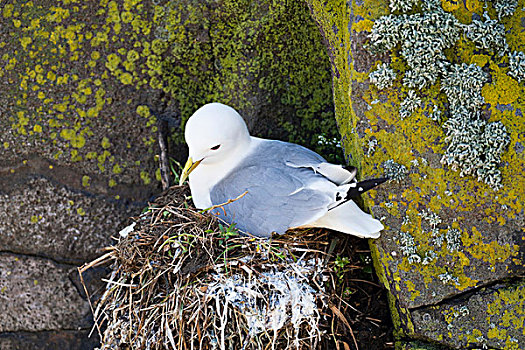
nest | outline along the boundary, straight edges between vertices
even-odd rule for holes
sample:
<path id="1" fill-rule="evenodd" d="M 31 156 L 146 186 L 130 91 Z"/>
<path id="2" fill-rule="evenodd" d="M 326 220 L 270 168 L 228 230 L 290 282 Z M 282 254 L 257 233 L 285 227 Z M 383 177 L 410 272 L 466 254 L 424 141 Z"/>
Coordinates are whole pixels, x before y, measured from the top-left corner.
<path id="1" fill-rule="evenodd" d="M 338 338 L 350 339 L 357 349 L 357 343 L 350 324 L 343 314 L 349 306 L 341 299 L 347 288 L 341 277 L 342 271 L 334 257 L 344 255 L 341 239 L 325 230 L 298 230 L 289 235 L 275 236 L 270 240 L 242 235 L 233 227 L 223 224 L 215 217 L 192 208 L 187 187 L 175 186 L 160 197 L 139 216 L 132 219 L 132 224 L 122 231 L 117 243 L 105 255 L 80 269 L 81 273 L 90 267 L 110 263 L 111 274 L 105 281 L 106 287 L 93 309 L 94 320 L 101 339 L 101 350 L 115 349 L 308 349 L 350 347 Z"/>

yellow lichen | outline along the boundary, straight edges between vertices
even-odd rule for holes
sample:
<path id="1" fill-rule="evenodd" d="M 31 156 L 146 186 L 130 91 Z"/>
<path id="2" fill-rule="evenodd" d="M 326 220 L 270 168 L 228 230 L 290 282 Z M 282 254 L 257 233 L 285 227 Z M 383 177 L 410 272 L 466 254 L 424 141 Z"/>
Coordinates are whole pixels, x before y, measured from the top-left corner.
<path id="1" fill-rule="evenodd" d="M 505 105 L 515 102 L 518 98 L 519 94 L 522 90 L 517 81 L 510 77 L 501 70 L 496 63 L 490 61 L 490 67 L 493 79 L 491 83 L 484 86 L 482 90 L 482 94 L 485 99 L 485 101 L 495 107 L 499 104 Z"/>
<path id="2" fill-rule="evenodd" d="M 90 186 L 90 182 L 91 178 L 89 176 L 85 175 L 82 178 L 82 186 L 84 187 L 88 187 Z"/>

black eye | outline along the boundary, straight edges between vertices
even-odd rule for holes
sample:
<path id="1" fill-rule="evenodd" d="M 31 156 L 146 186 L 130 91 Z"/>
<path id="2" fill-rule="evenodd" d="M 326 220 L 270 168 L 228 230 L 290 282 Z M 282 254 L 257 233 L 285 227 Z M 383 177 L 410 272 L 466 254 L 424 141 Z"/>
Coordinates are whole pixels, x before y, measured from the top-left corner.
<path id="1" fill-rule="evenodd" d="M 213 147 L 211 147 L 211 150 L 218 150 L 219 149 L 221 145 L 217 145 Z"/>

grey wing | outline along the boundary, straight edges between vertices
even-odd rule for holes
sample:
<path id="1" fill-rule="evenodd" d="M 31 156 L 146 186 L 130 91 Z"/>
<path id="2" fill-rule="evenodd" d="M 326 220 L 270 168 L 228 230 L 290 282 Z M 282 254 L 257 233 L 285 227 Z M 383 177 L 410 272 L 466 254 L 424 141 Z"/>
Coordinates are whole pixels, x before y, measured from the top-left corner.
<path id="1" fill-rule="evenodd" d="M 343 185 L 355 181 L 356 172 L 347 170 L 343 166 L 329 163 L 322 157 L 316 153 L 299 145 L 287 143 L 283 143 L 287 148 L 286 165 L 290 167 L 301 168 L 310 168 L 319 173 L 337 185 Z"/>
<path id="2" fill-rule="evenodd" d="M 225 203 L 247 192 L 244 196 L 220 208 L 215 209 L 214 213 L 227 222 L 235 222 L 238 229 L 259 236 L 268 237 L 273 231 L 282 234 L 289 228 L 299 226 L 318 219 L 327 212 L 327 208 L 333 201 L 329 193 L 309 188 L 307 182 L 314 181 L 323 176 L 314 173 L 311 169 L 301 168 L 291 168 L 286 166 L 282 168 L 253 165 L 238 170 L 230 174 L 213 187 L 210 193 L 211 200 L 214 205 Z"/>

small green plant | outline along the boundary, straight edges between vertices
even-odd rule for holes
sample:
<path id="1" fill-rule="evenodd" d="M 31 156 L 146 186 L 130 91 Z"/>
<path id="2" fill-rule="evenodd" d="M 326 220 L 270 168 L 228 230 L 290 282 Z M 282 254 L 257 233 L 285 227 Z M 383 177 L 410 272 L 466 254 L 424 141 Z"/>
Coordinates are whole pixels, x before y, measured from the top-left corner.
<path id="1" fill-rule="evenodd" d="M 231 250 L 242 247 L 242 245 L 234 242 L 230 239 L 234 237 L 239 237 L 239 231 L 235 226 L 235 222 L 229 225 L 225 225 L 218 223 L 219 231 L 217 237 L 219 240 L 219 245 L 224 251 L 217 257 L 216 261 L 222 258 L 224 263 L 224 267 L 227 271 L 227 266 L 228 254 Z"/>
<path id="2" fill-rule="evenodd" d="M 169 164 L 170 170 L 174 178 L 174 183 L 176 183 L 178 184 L 180 179 L 180 175 L 183 169 L 181 165 L 178 161 L 171 157 L 169 157 Z"/>
<path id="3" fill-rule="evenodd" d="M 223 238 L 227 240 L 231 237 L 239 236 L 239 232 L 235 226 L 237 224 L 233 223 L 228 226 L 227 226 L 220 223 L 218 224 L 220 232 L 219 237 Z M 218 241 L 222 244 L 223 240 Z"/>
<path id="4" fill-rule="evenodd" d="M 364 273 L 371 274 L 373 273 L 372 263 L 372 259 L 370 255 L 362 253 L 362 254 L 359 255 L 359 258 L 364 265 L 362 270 Z"/>
<path id="5" fill-rule="evenodd" d="M 292 258 L 295 263 L 297 259 L 290 251 L 288 255 L 283 251 L 281 247 L 277 245 L 272 243 L 271 241 L 267 241 L 261 240 L 257 245 L 257 251 L 267 255 L 268 259 L 273 262 L 281 260 L 282 261 L 286 261 L 288 257 Z"/>
<path id="6" fill-rule="evenodd" d="M 346 257 L 337 256 L 334 263 L 334 270 L 335 270 L 338 281 L 340 283 L 343 281 L 345 273 L 347 272 L 347 268 L 346 268 L 350 263 L 349 259 L 350 258 Z"/>
<path id="7" fill-rule="evenodd" d="M 348 298 L 357 291 L 349 287 L 345 287 L 347 288 L 344 288 L 343 293 L 343 298 Z"/>

